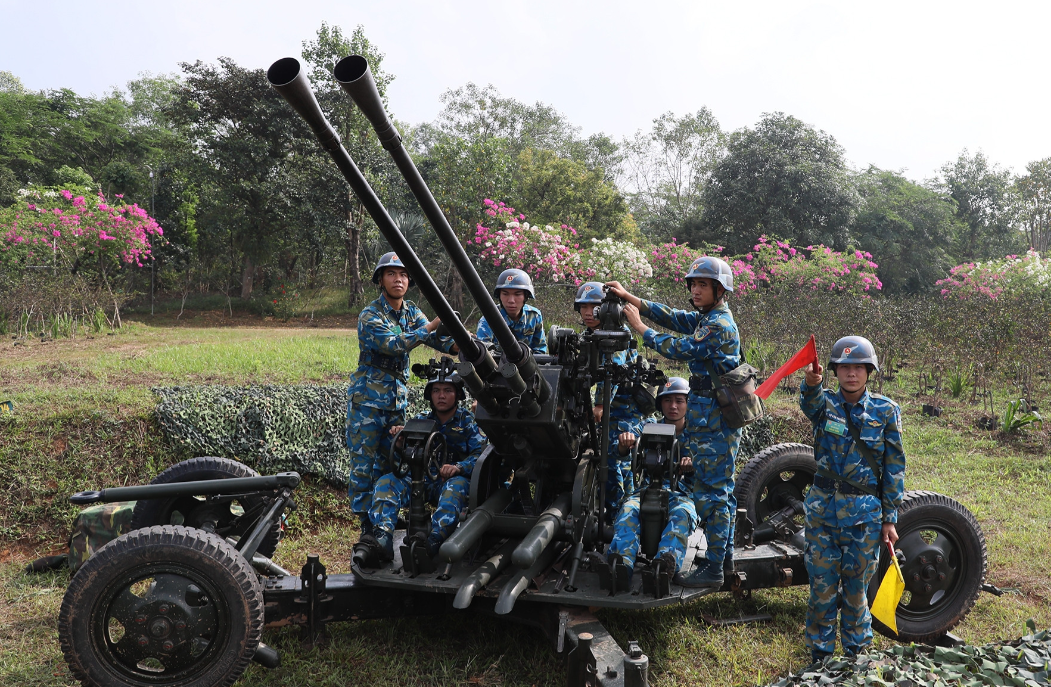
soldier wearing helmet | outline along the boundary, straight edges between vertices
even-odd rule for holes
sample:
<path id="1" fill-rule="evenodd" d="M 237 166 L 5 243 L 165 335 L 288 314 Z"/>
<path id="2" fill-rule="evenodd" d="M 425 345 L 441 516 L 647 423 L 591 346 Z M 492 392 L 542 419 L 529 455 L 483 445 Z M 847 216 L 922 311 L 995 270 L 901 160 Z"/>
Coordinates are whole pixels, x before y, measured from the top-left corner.
<path id="1" fill-rule="evenodd" d="M 547 354 L 548 350 L 542 315 L 539 309 L 526 303 L 526 299 L 535 299 L 533 283 L 529 275 L 525 271 L 518 269 L 506 269 L 499 275 L 493 291 L 493 296 L 500 308 L 501 315 L 514 334 L 517 340 L 526 344 L 534 354 Z M 477 330 L 477 336 L 482 342 L 493 343 L 495 352 L 500 352 L 500 347 L 489 324 L 484 317 L 480 320 Z"/>
<path id="2" fill-rule="evenodd" d="M 687 361 L 691 374 L 685 453 L 693 458 L 693 498 L 699 521 L 704 524 L 707 543 L 706 562 L 687 577 L 676 580 L 682 585 L 697 588 L 721 588 L 724 582 L 724 571 L 732 570 L 734 517 L 737 499 L 733 496 L 735 459 L 740 444 L 741 430 L 728 427 L 716 401 L 711 374 L 724 375 L 742 363 L 738 328 L 725 301 L 725 294 L 733 292 L 733 275 L 729 265 L 718 257 L 705 256 L 695 259 L 684 276 L 694 310 L 681 310 L 641 299 L 627 291 L 619 282 L 608 282 L 610 290 L 628 302 L 625 309 L 628 324 L 643 336 L 644 344 L 669 359 Z M 661 333 L 642 323 L 642 316 L 676 334 Z"/>
<path id="3" fill-rule="evenodd" d="M 665 570 L 675 575 L 684 562 L 689 536 L 697 528 L 698 520 L 692 496 L 689 492 L 679 487 L 679 480 L 668 474 L 663 485 L 669 492 L 668 522 L 663 531 L 655 559 L 660 559 Z M 622 565 L 633 571 L 641 544 L 640 515 L 643 490 L 649 486 L 648 478 L 644 475 L 642 481 L 624 502 L 619 511 L 614 524 L 614 536 L 607 552 L 607 563 L 611 566 Z M 670 377 L 657 394 L 657 405 L 663 416 L 662 422 L 675 425 L 680 447 L 686 444 L 688 398 L 690 393 L 689 381 L 680 377 Z M 620 434 L 615 449 L 622 455 L 628 455 L 642 433 L 642 425 L 657 422 L 651 418 Z M 682 452 L 680 467 L 687 470 L 692 469 L 692 461 L 688 453 Z"/>
<path id="4" fill-rule="evenodd" d="M 872 342 L 860 336 L 846 336 L 834 343 L 828 366 L 840 383 L 837 391 L 822 389 L 823 369 L 816 361 L 808 368 L 801 387 L 800 406 L 813 425 L 817 473 L 805 501 L 806 551 L 805 560 L 810 582 L 810 597 L 804 638 L 815 663 L 832 654 L 835 648 L 837 617 L 840 613 L 840 637 L 845 653 L 852 656 L 867 648 L 872 641 L 871 618 L 867 603 L 867 588 L 878 564 L 879 550 L 897 542 L 896 521 L 904 490 L 905 458 L 902 445 L 900 408 L 892 399 L 867 391 L 868 377 L 880 367 Z"/>
<path id="5" fill-rule="evenodd" d="M 404 423 L 409 365 L 409 352 L 422 343 L 443 352 L 452 352 L 456 349 L 451 339 L 437 336 L 438 318 L 429 321 L 415 304 L 403 298 L 413 282 L 404 264 L 394 252 L 382 255 L 371 278 L 380 287 L 380 295 L 360 312 L 358 319 L 359 360 L 357 368 L 351 377 L 348 398 L 346 439 L 351 456 L 349 493 L 352 511 L 360 517 L 362 534 L 370 534 L 372 526 L 368 516 L 375 480 L 384 473 L 389 445 L 388 426 Z"/>
<path id="6" fill-rule="evenodd" d="M 616 451 L 617 438 L 642 421 L 642 416 L 632 395 L 632 386 L 628 385 L 614 385 L 611 392 L 609 446 L 606 494 L 606 512 L 612 517 L 617 513 L 624 498 L 634 490 L 634 480 L 630 460 Z M 582 324 L 591 332 L 601 325 L 595 315 L 595 311 L 601 303 L 605 293 L 604 285 L 600 282 L 589 281 L 579 285 L 574 302 L 574 308 L 581 316 Z M 639 354 L 635 348 L 622 351 L 618 351 L 611 356 L 611 362 L 619 365 L 634 364 Z M 601 403 L 603 396 L 603 384 L 599 383 L 595 390 L 595 422 L 600 423 L 605 410 Z"/>
<path id="7" fill-rule="evenodd" d="M 433 558 L 441 544 L 456 528 L 460 514 L 466 506 L 474 465 L 487 443 L 472 414 L 460 404 L 466 398 L 463 383 L 455 369 L 447 372 L 442 367 L 433 366 L 424 390 L 424 396 L 431 406 L 431 412 L 420 415 L 417 419 L 429 419 L 437 422 L 439 432 L 444 436 L 451 460 L 441 467 L 437 475 L 428 475 L 425 486 L 427 499 L 435 508 L 432 516 L 430 534 L 417 533 Z M 370 516 L 374 529 L 371 539 L 374 543 L 381 559 L 390 560 L 393 556 L 393 535 L 399 509 L 408 507 L 411 493 L 411 478 L 407 476 L 400 478 L 390 471 L 378 479 L 373 495 Z M 403 427 L 395 424 L 389 431 L 393 438 Z"/>

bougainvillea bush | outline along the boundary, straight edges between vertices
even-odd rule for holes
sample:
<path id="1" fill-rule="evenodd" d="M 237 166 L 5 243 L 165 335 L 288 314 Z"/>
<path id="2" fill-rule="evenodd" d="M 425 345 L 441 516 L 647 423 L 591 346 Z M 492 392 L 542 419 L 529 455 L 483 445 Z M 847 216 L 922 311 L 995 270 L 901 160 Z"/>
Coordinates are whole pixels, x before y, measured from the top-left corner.
<path id="1" fill-rule="evenodd" d="M 837 251 L 822 245 L 810 246 L 803 248 L 794 247 L 788 242 L 770 238 L 764 235 L 759 238 L 752 251 L 731 262 L 735 277 L 735 293 L 741 295 L 763 288 L 784 288 L 845 293 L 866 299 L 883 288 L 876 274 L 877 264 L 873 262 L 871 254 L 857 250 Z"/>
<path id="2" fill-rule="evenodd" d="M 8 312 L 13 308 L 29 311 L 46 309 L 70 312 L 79 308 L 93 313 L 101 298 L 112 306 L 113 318 L 119 325 L 119 307 L 128 295 L 124 291 L 124 276 L 131 268 L 146 265 L 151 257 L 152 243 L 164 236 L 161 227 L 138 205 L 125 203 L 120 195 L 110 202 L 101 194 L 82 189 L 54 188 L 29 188 L 19 192 L 20 202 L 0 212 L 0 267 L 10 297 L 21 299 L 18 303 L 1 304 Z"/>
<path id="3" fill-rule="evenodd" d="M 569 242 L 566 235 L 575 235 L 575 229 L 564 225 L 556 229 L 549 224 L 543 227 L 530 225 L 523 215 L 503 203 L 485 199 L 485 213 L 497 221 L 492 224 L 503 224 L 503 228 L 491 228 L 478 223 L 472 245 L 478 252 L 481 261 L 501 270 L 511 268 L 523 269 L 536 280 L 554 282 L 574 280 L 579 264 L 579 253 L 576 245 Z"/>
<path id="4" fill-rule="evenodd" d="M 1051 260 L 1041 257 L 1038 252 L 1030 250 L 1024 256 L 1010 255 L 1000 261 L 976 262 L 961 264 L 951 269 L 949 277 L 936 282 L 943 297 L 947 299 L 968 299 L 974 297 L 986 297 L 994 300 L 1003 295 L 1015 295 L 1023 293 L 1051 293 Z"/>

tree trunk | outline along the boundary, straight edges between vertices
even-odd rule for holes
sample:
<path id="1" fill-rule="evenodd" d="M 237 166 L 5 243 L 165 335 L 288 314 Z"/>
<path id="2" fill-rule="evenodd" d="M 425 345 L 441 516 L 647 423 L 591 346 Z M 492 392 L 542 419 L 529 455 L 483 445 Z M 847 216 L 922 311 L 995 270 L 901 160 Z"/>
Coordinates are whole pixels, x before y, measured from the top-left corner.
<path id="1" fill-rule="evenodd" d="M 348 228 L 344 239 L 347 263 L 349 267 L 348 300 L 348 307 L 354 306 L 358 294 L 362 292 L 362 283 L 359 262 L 360 240 L 360 223 L 356 220 L 355 213 L 356 209 L 358 217 L 361 217 L 363 209 L 353 196 L 352 192 L 348 190 L 348 198 L 350 206 L 348 213 Z"/>
<path id="2" fill-rule="evenodd" d="M 463 315 L 464 314 L 463 285 L 462 277 L 450 261 L 449 274 L 447 281 L 448 287 L 446 294 L 447 299 L 452 308 Z"/>
<path id="3" fill-rule="evenodd" d="M 241 299 L 245 300 L 249 299 L 253 289 L 255 266 L 250 256 L 246 254 L 244 258 L 242 277 Z"/>

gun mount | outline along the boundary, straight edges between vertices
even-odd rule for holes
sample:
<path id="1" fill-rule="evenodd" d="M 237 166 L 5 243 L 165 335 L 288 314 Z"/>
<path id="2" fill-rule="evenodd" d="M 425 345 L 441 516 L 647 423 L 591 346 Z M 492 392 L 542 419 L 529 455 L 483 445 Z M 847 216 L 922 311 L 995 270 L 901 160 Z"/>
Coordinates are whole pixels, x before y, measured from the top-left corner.
<path id="1" fill-rule="evenodd" d="M 614 385 L 629 385 L 641 411 L 652 412 L 655 400 L 646 387 L 664 382 L 664 374 L 640 355 L 631 364 L 618 364 L 613 357 L 635 344 L 624 326 L 623 302 L 607 292 L 597 310 L 600 327 L 583 333 L 553 326 L 549 336 L 550 356 L 535 355 L 516 341 L 404 147 L 381 102 L 365 58 L 351 56 L 336 64 L 335 78 L 371 122 L 495 334 L 504 354 L 494 357 L 459 319 L 326 120 L 296 58 L 278 59 L 267 72 L 271 84 L 308 123 L 459 347 L 457 371 L 478 403 L 476 418 L 489 440 L 471 475 L 467 515 L 433 558 L 404 540 L 426 526 L 421 491 L 426 472 L 441 466 L 445 450 L 433 423 L 409 422 L 401 432 L 390 455 L 391 470 L 413 479 L 408 532 L 396 530 L 394 560 L 372 567 L 356 559 L 351 574 L 329 576 L 317 556 L 310 555 L 299 576 L 290 575 L 254 553 L 260 539 L 278 522 L 299 476 L 221 480 L 221 487 L 202 482 L 108 490 L 76 496 L 81 503 L 117 498 L 198 497 L 270 490 L 274 495 L 237 547 L 211 532 L 164 522 L 123 535 L 121 546 L 106 546 L 79 571 L 66 595 L 59 618 L 60 640 L 72 673 L 87 684 L 230 684 L 253 657 L 272 668 L 280 659 L 259 641 L 264 625 L 299 624 L 305 643 L 320 642 L 328 622 L 470 610 L 494 614 L 543 629 L 567 660 L 568 684 L 645 687 L 649 662 L 636 644 L 626 653 L 591 614 L 593 608 L 643 609 L 688 602 L 716 590 L 682 588 L 666 570 L 631 578 L 620 568 L 603 584 L 601 566 L 590 565 L 610 541 L 612 516 L 605 504 L 610 412 L 596 424 L 591 389 L 600 384 L 602 405 L 608 409 Z M 739 496 L 738 537 L 732 571 L 722 589 L 743 598 L 753 589 L 808 583 L 797 521 L 798 505 L 815 472 L 812 452 L 799 479 L 783 483 L 784 467 L 767 465 Z M 667 492 L 659 488 L 664 476 L 679 469 L 674 433 L 667 426 L 649 425 L 637 452 L 634 468 L 652 479 L 644 504 L 642 559 L 652 556 L 667 512 Z M 955 526 L 959 518 L 937 520 L 951 548 L 942 558 L 960 567 L 946 573 L 941 597 L 916 590 L 914 599 L 967 599 L 984 574 L 985 562 L 963 556 L 981 531 Z M 913 615 L 928 633 L 932 616 L 947 630 L 967 612 L 931 600 L 932 609 L 914 609 Z M 698 530 L 689 537 L 683 575 L 706 563 L 704 534 Z M 930 554 L 925 539 L 903 537 L 906 561 Z M 753 527 L 773 514 L 769 527 Z M 924 503 L 923 518 L 937 504 Z M 760 501 L 778 494 L 776 504 Z M 898 528 L 910 532 L 907 518 Z"/>

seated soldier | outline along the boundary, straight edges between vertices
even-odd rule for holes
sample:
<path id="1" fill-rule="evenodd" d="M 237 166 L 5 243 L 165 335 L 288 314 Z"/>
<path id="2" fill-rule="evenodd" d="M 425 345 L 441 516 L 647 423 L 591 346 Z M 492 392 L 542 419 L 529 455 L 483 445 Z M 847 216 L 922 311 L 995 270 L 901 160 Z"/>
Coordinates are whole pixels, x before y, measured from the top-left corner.
<path id="1" fill-rule="evenodd" d="M 606 490 L 606 512 L 611 520 L 616 515 L 625 497 L 635 490 L 630 456 L 620 454 L 616 449 L 618 437 L 642 422 L 642 414 L 632 397 L 632 384 L 616 384 L 611 391 L 608 464 L 608 474 Z M 596 311 L 604 296 L 604 287 L 602 283 L 593 281 L 581 284 L 576 293 L 574 307 L 580 314 L 582 323 L 590 332 L 598 329 L 601 323 L 596 316 Z M 633 364 L 638 356 L 637 349 L 631 348 L 611 354 L 610 362 L 621 365 Z M 603 383 L 599 382 L 595 390 L 595 423 L 601 423 L 604 410 L 603 403 Z"/>
<path id="2" fill-rule="evenodd" d="M 432 411 L 416 418 L 436 421 L 440 432 L 446 441 L 448 459 L 436 478 L 428 473 L 426 480 L 427 501 L 436 507 L 431 519 L 430 534 L 419 533 L 415 534 L 426 546 L 429 553 L 433 558 L 441 544 L 456 527 L 467 500 L 474 464 L 486 445 L 486 439 L 478 427 L 472 414 L 459 404 L 465 397 L 462 380 L 455 371 L 446 372 L 439 370 L 430 376 L 424 390 L 424 398 L 431 403 Z M 380 477 L 373 492 L 370 516 L 375 531 L 370 544 L 378 549 L 380 561 L 392 560 L 393 556 L 393 536 L 399 509 L 409 506 L 412 480 L 409 476 L 399 477 L 391 472 Z M 393 426 L 389 430 L 393 436 L 401 430 L 402 426 Z"/>
<path id="3" fill-rule="evenodd" d="M 535 298 L 533 285 L 530 277 L 525 271 L 518 269 L 507 269 L 500 274 L 492 295 L 498 302 L 502 316 L 518 341 L 525 343 L 534 354 L 548 354 L 548 348 L 541 310 L 525 303 L 527 299 Z M 488 322 L 484 317 L 480 320 L 477 330 L 477 336 L 481 341 L 493 344 L 495 353 L 501 353 L 500 347 Z"/>
<path id="4" fill-rule="evenodd" d="M 669 491 L 668 506 L 668 522 L 664 528 L 651 566 L 660 565 L 668 576 L 673 576 L 683 564 L 689 536 L 697 526 L 698 520 L 692 497 L 686 486 L 680 485 L 674 470 L 664 476 L 663 488 Z M 641 507 L 643 492 L 649 485 L 648 477 L 644 474 L 639 486 L 624 502 L 614 524 L 614 537 L 607 551 L 607 562 L 615 580 L 617 566 L 625 567 L 629 578 L 634 568 L 641 545 Z M 680 446 L 686 445 L 684 432 L 690 387 L 688 381 L 679 377 L 671 377 L 657 395 L 657 404 L 663 415 L 663 423 L 675 425 L 676 437 Z M 618 439 L 617 450 L 624 456 L 637 444 L 643 425 L 657 422 L 651 419 L 636 425 L 631 432 L 622 433 Z M 683 452 L 679 462 L 679 470 L 687 470 L 692 467 L 692 458 Z"/>

